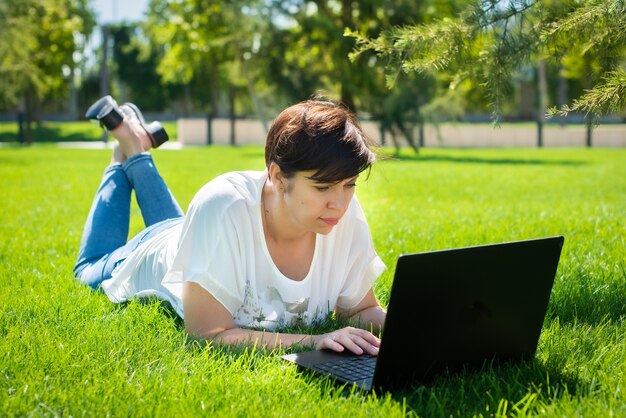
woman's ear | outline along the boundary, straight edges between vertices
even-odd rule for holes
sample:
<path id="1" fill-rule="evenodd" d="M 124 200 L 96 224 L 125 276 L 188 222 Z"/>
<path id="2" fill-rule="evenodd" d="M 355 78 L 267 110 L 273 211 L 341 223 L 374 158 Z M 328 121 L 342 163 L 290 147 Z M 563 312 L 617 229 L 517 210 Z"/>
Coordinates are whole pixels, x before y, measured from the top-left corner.
<path id="1" fill-rule="evenodd" d="M 281 169 L 279 165 L 273 162 L 269 165 L 268 172 L 269 181 L 277 185 L 283 182 L 284 178 L 284 174 Z"/>
<path id="2" fill-rule="evenodd" d="M 272 184 L 279 190 L 284 193 L 287 189 L 289 185 L 288 178 L 277 163 L 271 162 L 268 171 L 268 178 L 271 184 Z"/>

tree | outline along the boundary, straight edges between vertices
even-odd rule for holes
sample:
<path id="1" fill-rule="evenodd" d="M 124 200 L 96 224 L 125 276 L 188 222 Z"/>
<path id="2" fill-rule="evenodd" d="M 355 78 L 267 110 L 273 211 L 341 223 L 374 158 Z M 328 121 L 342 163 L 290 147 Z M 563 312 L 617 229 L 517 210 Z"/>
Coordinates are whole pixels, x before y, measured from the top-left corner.
<path id="1" fill-rule="evenodd" d="M 342 1 L 320 0 L 287 0 L 218 2 L 214 0 L 184 0 L 173 2 L 153 0 L 145 27 L 154 43 L 164 50 L 157 70 L 165 80 L 192 86 L 189 90 L 204 99 L 211 97 L 210 110 L 217 115 L 226 95 L 229 109 L 235 106 L 235 92 L 239 108 L 253 108 L 263 121 L 268 101 L 273 113 L 287 104 L 306 99 L 319 92 L 339 100 L 362 116 L 378 120 L 394 139 L 401 136 L 417 150 L 417 143 L 413 138 L 416 124 L 423 125 L 425 113 L 420 109 L 432 99 L 438 80 L 429 75 L 416 75 L 403 81 L 401 87 L 391 91 L 386 90 L 384 72 L 375 64 L 379 57 L 372 53 L 365 53 L 351 63 L 348 56 L 356 41 L 343 35 L 347 28 L 354 27 L 369 35 L 379 34 L 385 26 L 403 23 L 430 21 L 438 14 L 454 15 L 470 0 L 441 1 L 386 0 Z"/>
<path id="2" fill-rule="evenodd" d="M 438 80 L 428 74 L 416 74 L 399 81 L 392 90 L 385 89 L 385 74 L 378 62 L 382 61 L 375 54 L 365 50 L 351 61 L 346 57 L 354 47 L 355 40 L 342 34 L 351 29 L 370 37 L 378 36 L 385 27 L 404 24 L 430 21 L 436 15 L 454 15 L 467 0 L 444 1 L 438 0 L 367 0 L 361 1 L 297 0 L 272 2 L 279 16 L 285 16 L 289 23 L 279 30 L 269 43 L 272 47 L 270 65 L 274 68 L 268 75 L 275 85 L 284 86 L 285 93 L 293 100 L 303 100 L 319 89 L 338 99 L 363 117 L 370 117 L 381 124 L 381 130 L 390 132 L 392 140 L 398 148 L 400 136 L 417 151 L 418 145 L 414 138 L 414 127 L 424 123 L 424 114 L 420 108 L 431 100 Z"/>
<path id="3" fill-rule="evenodd" d="M 303 0 L 281 1 L 274 0 L 272 6 L 276 13 L 291 23 L 281 28 L 276 39 L 281 52 L 273 55 L 273 65 L 278 71 L 268 75 L 278 84 L 286 87 L 288 93 L 298 100 L 306 99 L 317 91 L 324 91 L 328 95 L 334 96 L 355 112 L 357 107 L 356 95 L 363 80 L 362 73 L 346 59 L 355 42 L 342 36 L 344 29 L 363 19 L 363 13 L 371 1 L 355 2 L 348 0 L 333 1 L 327 0 Z"/>
<path id="4" fill-rule="evenodd" d="M 72 75 L 75 65 L 73 54 L 82 48 L 81 39 L 85 39 L 94 27 L 94 18 L 88 6 L 88 0 L 24 0 L 17 2 L 6 0 L 0 0 L 0 63 L 0 102 L 7 106 L 15 106 L 20 104 L 25 116 L 25 142 L 32 143 L 31 123 L 36 117 L 35 112 L 39 104 L 44 98 L 56 95 L 67 89 L 67 78 Z"/>
<path id="5" fill-rule="evenodd" d="M 163 85 L 161 81 L 161 77 L 157 72 L 157 68 L 161 55 L 157 48 L 150 47 L 140 26 L 136 24 L 125 23 L 109 26 L 110 35 L 113 42 L 112 54 L 113 70 L 119 85 L 118 99 L 123 101 L 127 98 L 132 98 L 133 102 L 145 111 L 163 111 L 172 101 L 180 96 L 181 85 L 170 83 Z"/>
<path id="6" fill-rule="evenodd" d="M 371 50 L 389 62 L 386 67 L 392 81 L 398 72 L 445 73 L 454 74 L 448 84 L 452 89 L 464 80 L 484 86 L 489 97 L 495 121 L 501 119 L 503 104 L 511 90 L 512 76 L 523 66 L 534 66 L 542 60 L 560 65 L 566 56 L 576 55 L 581 61 L 590 63 L 580 76 L 595 81 L 572 104 L 553 109 L 548 113 L 566 115 L 571 112 L 583 112 L 596 118 L 609 113 L 622 111 L 626 105 L 626 75 L 624 58 L 626 54 L 626 6 L 624 0 L 569 0 L 565 1 L 547 0 L 513 0 L 507 1 L 477 0 L 456 17 L 440 19 L 429 23 L 389 28 L 376 37 L 369 37 L 357 32 L 348 33 L 358 41 L 354 57 Z"/>
<path id="7" fill-rule="evenodd" d="M 250 1 L 240 0 L 228 2 L 213 0 L 184 0 L 173 2 L 162 0 L 151 1 L 145 28 L 153 43 L 163 49 L 162 58 L 158 66 L 158 71 L 164 81 L 170 83 L 178 83 L 187 86 L 187 107 L 191 108 L 192 94 L 197 93 L 196 97 L 202 108 L 208 98 L 208 109 L 214 115 L 221 113 L 221 104 L 224 97 L 228 103 L 229 111 L 233 119 L 235 112 L 235 98 L 238 92 L 247 90 L 258 114 L 263 119 L 262 105 L 256 96 L 255 60 L 258 38 L 269 21 L 264 14 L 268 11 L 261 6 L 261 1 Z M 194 84 L 193 92 L 189 87 Z"/>

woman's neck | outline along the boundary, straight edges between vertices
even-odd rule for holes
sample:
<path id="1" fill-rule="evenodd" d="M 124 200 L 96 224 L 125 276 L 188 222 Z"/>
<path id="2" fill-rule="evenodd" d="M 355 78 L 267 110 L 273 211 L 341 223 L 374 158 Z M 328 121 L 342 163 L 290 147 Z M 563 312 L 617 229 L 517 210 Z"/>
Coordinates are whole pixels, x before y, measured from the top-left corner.
<path id="1" fill-rule="evenodd" d="M 267 240 L 271 240 L 277 244 L 288 244 L 306 239 L 310 239 L 310 237 L 316 235 L 312 232 L 299 228 L 291 221 L 291 217 L 283 204 L 283 194 L 270 183 L 266 182 L 262 190 L 261 197 L 261 207 L 264 233 Z"/>
<path id="2" fill-rule="evenodd" d="M 265 242 L 270 255 L 274 264 L 283 275 L 295 281 L 303 280 L 310 270 L 314 255 L 316 242 L 316 233 L 296 228 L 290 220 L 289 215 L 282 204 L 282 194 L 266 184 L 262 193 L 261 200 L 262 220 Z"/>

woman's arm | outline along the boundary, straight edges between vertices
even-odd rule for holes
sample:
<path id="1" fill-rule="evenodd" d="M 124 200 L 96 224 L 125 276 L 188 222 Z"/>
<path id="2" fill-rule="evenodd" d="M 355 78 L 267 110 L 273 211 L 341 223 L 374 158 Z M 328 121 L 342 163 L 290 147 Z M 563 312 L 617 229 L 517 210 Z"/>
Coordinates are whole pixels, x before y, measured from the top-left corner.
<path id="1" fill-rule="evenodd" d="M 383 330 L 386 314 L 386 310 L 382 308 L 376 298 L 372 289 L 370 289 L 360 303 L 352 309 L 342 309 L 337 307 L 335 310 L 336 315 L 341 318 L 347 319 L 357 327 L 369 330 L 375 334 L 377 334 Z"/>
<path id="2" fill-rule="evenodd" d="M 259 346 L 270 350 L 280 347 L 284 348 L 298 343 L 314 345 L 316 349 L 329 349 L 340 352 L 347 349 L 356 354 L 366 353 L 376 355 L 381 341 L 369 332 L 363 329 L 348 327 L 328 333 L 319 335 L 295 334 L 279 333 L 249 330 L 238 327 L 229 311 L 207 291 L 198 284 L 193 282 L 184 282 L 183 287 L 183 299 L 185 327 L 190 335 L 197 338 L 225 344 L 245 344 Z"/>

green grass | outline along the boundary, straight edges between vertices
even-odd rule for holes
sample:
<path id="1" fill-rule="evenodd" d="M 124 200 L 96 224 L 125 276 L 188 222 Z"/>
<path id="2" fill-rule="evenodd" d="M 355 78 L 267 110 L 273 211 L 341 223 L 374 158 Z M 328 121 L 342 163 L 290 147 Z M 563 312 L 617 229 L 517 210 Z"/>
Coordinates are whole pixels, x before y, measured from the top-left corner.
<path id="1" fill-rule="evenodd" d="M 75 150 L 48 146 L 0 148 L 0 416 L 56 415 L 175 416 L 219 415 L 234 416 L 426 416 L 626 416 L 626 305 L 626 227 L 626 150 L 580 149 L 481 150 L 423 150 L 419 158 L 406 154 L 377 164 L 368 181 L 360 181 L 357 192 L 367 214 L 378 252 L 389 267 L 374 288 L 381 301 L 387 302 L 395 258 L 402 253 L 563 234 L 566 240 L 535 362 L 486 368 L 480 372 L 443 377 L 428 387 L 420 386 L 390 395 L 370 396 L 336 387 L 326 379 L 299 373 L 275 353 L 219 348 L 189 342 L 179 321 L 157 302 L 112 305 L 103 294 L 92 292 L 74 280 L 71 273 L 85 217 L 109 155 L 106 150 Z M 263 168 L 263 149 L 213 147 L 154 152 L 155 161 L 184 208 L 198 188 L 214 176 L 226 170 Z M 142 228 L 138 207 L 132 206 L 132 233 Z"/>

